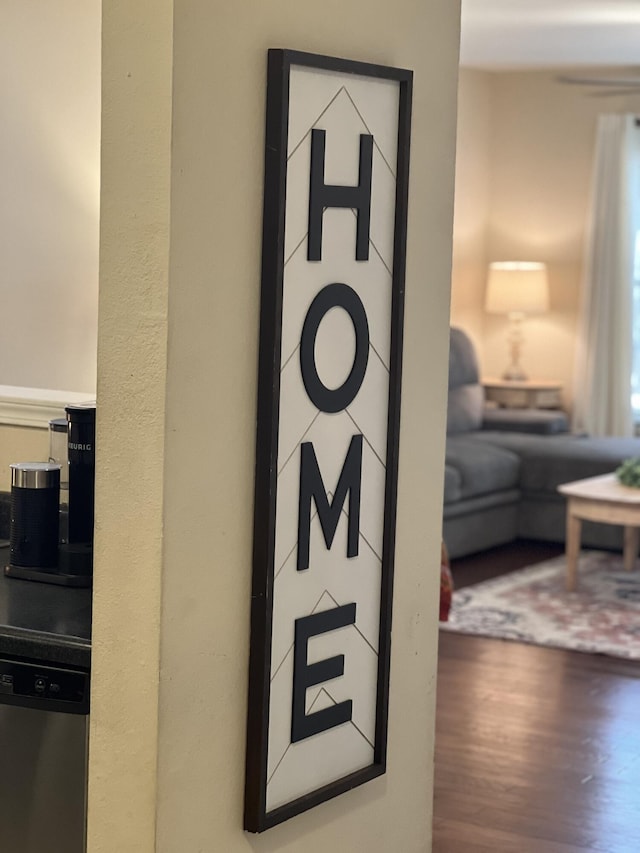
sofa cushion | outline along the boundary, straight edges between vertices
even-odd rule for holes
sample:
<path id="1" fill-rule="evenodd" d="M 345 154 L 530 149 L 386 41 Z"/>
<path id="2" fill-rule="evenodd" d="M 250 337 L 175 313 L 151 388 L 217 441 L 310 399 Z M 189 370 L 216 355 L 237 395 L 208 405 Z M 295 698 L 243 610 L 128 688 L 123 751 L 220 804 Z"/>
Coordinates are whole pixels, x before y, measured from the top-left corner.
<path id="1" fill-rule="evenodd" d="M 490 510 L 505 509 L 512 506 L 519 506 L 521 493 L 517 488 L 488 493 L 464 500 L 455 501 L 444 505 L 443 519 L 448 520 L 459 519 L 471 516 L 481 516 Z M 448 540 L 444 537 L 448 547 Z M 515 527 L 512 535 L 515 536 Z"/>
<path id="2" fill-rule="evenodd" d="M 490 408 L 488 406 L 484 408 L 482 429 L 514 431 L 535 434 L 552 434 L 569 432 L 569 425 L 567 416 L 563 411 L 526 408 L 520 409 Z"/>
<path id="3" fill-rule="evenodd" d="M 505 449 L 518 454 L 522 462 L 520 483 L 523 491 L 543 493 L 555 492 L 560 484 L 606 473 L 613 472 L 624 459 L 640 455 L 640 438 L 601 438 L 572 435 L 558 435 L 540 436 L 488 431 L 474 434 L 474 441 L 488 444 L 495 448 Z"/>
<path id="4" fill-rule="evenodd" d="M 443 533 L 450 557 L 455 559 L 512 541 L 517 535 L 519 511 L 518 490 L 510 491 L 449 505 L 450 510 L 443 519 Z M 494 503 L 493 498 L 500 499 L 500 503 Z"/>
<path id="5" fill-rule="evenodd" d="M 450 328 L 449 367 L 448 380 L 449 388 L 456 388 L 463 385 L 474 384 L 478 383 L 479 379 L 478 363 L 476 357 L 474 347 L 466 333 L 457 328 Z"/>
<path id="6" fill-rule="evenodd" d="M 458 472 L 460 479 L 459 491 L 461 500 L 488 493 L 517 487 L 520 469 L 520 460 L 518 455 L 510 450 L 495 446 L 490 443 L 477 441 L 475 437 L 452 436 L 447 439 L 446 450 L 446 465 L 453 468 Z"/>
<path id="7" fill-rule="evenodd" d="M 447 434 L 456 434 L 480 429 L 482 425 L 484 402 L 484 390 L 479 381 L 479 372 L 474 347 L 466 333 L 456 328 L 450 328 L 448 387 L 449 391 L 447 421 Z"/>
<path id="8" fill-rule="evenodd" d="M 484 399 L 484 390 L 478 382 L 449 389 L 449 394 L 447 414 L 447 434 L 451 435 L 480 429 L 483 421 Z"/>
<path id="9" fill-rule="evenodd" d="M 454 502 L 459 500 L 461 496 L 461 476 L 457 469 L 449 465 L 445 464 L 444 491 L 444 502 L 445 504 Z"/>

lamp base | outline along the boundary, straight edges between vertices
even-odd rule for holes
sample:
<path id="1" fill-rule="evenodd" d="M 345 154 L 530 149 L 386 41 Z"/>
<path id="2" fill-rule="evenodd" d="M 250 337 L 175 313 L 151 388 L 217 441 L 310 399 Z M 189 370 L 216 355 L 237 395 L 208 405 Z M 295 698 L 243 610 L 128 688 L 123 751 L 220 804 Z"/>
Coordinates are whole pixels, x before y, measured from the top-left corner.
<path id="1" fill-rule="evenodd" d="M 529 378 L 520 367 L 519 365 L 512 365 L 502 374 L 502 378 L 507 381 L 525 381 Z"/>
<path id="2" fill-rule="evenodd" d="M 510 328 L 508 338 L 510 363 L 503 375 L 503 379 L 509 381 L 524 381 L 528 378 L 522 369 L 520 363 L 521 350 L 523 340 L 522 327 L 522 314 L 515 312 L 509 314 L 510 320 Z"/>

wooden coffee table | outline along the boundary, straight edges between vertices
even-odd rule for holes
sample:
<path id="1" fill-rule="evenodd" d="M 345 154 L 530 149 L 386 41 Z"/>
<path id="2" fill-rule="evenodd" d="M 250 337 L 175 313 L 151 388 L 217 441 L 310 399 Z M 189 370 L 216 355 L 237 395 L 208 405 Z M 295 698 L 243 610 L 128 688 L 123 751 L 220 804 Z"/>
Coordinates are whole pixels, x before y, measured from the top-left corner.
<path id="1" fill-rule="evenodd" d="M 569 591 L 575 590 L 582 521 L 587 520 L 624 526 L 624 542 L 623 561 L 625 569 L 629 572 L 633 569 L 638 552 L 640 536 L 640 489 L 624 486 L 618 480 L 615 474 L 607 474 L 559 485 L 557 490 L 567 498 L 566 556 L 567 562 L 566 587 Z"/>

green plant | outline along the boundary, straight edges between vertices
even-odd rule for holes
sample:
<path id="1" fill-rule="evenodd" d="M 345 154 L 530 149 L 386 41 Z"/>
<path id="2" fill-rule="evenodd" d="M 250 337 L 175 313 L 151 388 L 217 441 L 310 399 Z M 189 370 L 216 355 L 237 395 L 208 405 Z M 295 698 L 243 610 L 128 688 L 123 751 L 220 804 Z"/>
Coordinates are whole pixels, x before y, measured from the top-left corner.
<path id="1" fill-rule="evenodd" d="M 635 488 L 640 488 L 640 457 L 636 457 L 625 460 L 616 470 L 616 474 L 619 481 L 624 485 Z"/>

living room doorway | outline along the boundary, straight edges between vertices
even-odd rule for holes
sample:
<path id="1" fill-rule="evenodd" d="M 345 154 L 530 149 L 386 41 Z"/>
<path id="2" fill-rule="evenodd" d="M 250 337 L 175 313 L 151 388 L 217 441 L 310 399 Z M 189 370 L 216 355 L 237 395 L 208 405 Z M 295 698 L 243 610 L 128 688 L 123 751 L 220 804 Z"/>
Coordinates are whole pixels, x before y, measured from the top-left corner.
<path id="1" fill-rule="evenodd" d="M 529 261 L 546 263 L 550 284 L 549 311 L 527 317 L 522 327 L 522 365 L 532 379 L 557 383 L 561 389 L 561 408 L 570 418 L 577 398 L 574 382 L 581 307 L 584 257 L 596 120 L 601 111 L 640 114 L 638 90 L 561 84 L 557 78 L 579 68 L 582 76 L 634 76 L 626 41 L 640 21 L 638 4 L 615 20 L 604 5 L 574 2 L 553 14 L 543 8 L 522 10 L 512 4 L 463 1 L 451 312 L 451 325 L 463 329 L 475 345 L 482 377 L 501 377 L 509 358 L 508 317 L 486 312 L 487 267 L 491 261 Z M 627 816 L 633 813 L 634 788 L 639 783 L 639 739 L 627 730 L 630 716 L 640 697 L 637 663 L 619 658 L 440 631 L 434 827 L 434 851 L 471 849 L 512 850 L 607 849 L 630 852 L 640 846 L 637 828 Z M 521 539 L 451 560 L 455 599 L 470 587 L 543 562 L 563 559 L 563 543 Z M 564 30 L 576 36 L 571 45 L 555 29 L 564 15 Z"/>

